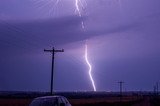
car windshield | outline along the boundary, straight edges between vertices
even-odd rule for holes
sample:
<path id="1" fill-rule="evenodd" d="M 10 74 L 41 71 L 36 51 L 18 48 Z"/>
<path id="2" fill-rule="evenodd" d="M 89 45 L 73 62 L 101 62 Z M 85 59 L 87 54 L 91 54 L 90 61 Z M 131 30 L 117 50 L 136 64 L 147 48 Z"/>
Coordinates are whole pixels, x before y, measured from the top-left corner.
<path id="1" fill-rule="evenodd" d="M 58 106 L 58 99 L 56 98 L 49 98 L 45 99 L 37 99 L 33 101 L 30 105 L 31 106 Z"/>

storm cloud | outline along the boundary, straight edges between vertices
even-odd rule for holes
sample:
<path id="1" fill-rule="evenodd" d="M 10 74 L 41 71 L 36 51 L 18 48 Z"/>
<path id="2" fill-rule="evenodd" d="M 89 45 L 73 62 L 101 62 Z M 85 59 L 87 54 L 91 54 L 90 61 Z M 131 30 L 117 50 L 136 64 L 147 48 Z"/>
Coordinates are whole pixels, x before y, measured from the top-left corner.
<path id="1" fill-rule="evenodd" d="M 159 31 L 160 23 L 160 0 L 137 0 L 131 1 L 125 0 L 121 0 L 121 6 L 117 0 L 88 0 L 86 7 L 82 9 L 82 16 L 80 17 L 75 13 L 74 0 L 62 1 L 55 8 L 51 8 L 52 5 L 47 6 L 43 6 L 44 0 L 42 4 L 37 4 L 32 0 L 25 1 L 19 0 L 2 0 L 0 6 L 0 50 L 1 48 L 0 57 L 0 90 L 33 91 L 49 91 L 51 63 L 51 53 L 44 53 L 43 49 L 51 49 L 53 46 L 58 49 L 65 48 L 65 53 L 56 53 L 55 66 L 55 81 L 54 85 L 55 90 L 62 91 L 85 90 L 91 90 L 93 89 L 88 76 L 88 69 L 84 57 L 84 45 L 88 44 L 88 53 L 90 62 L 93 67 L 93 75 L 98 91 L 118 91 L 118 86 L 117 82 L 121 80 L 125 81 L 125 90 L 152 90 L 154 83 L 160 80 L 159 78 L 160 72 L 160 29 Z M 83 20 L 85 28 L 83 29 L 81 25 Z M 54 10 L 49 14 L 50 9 Z"/>

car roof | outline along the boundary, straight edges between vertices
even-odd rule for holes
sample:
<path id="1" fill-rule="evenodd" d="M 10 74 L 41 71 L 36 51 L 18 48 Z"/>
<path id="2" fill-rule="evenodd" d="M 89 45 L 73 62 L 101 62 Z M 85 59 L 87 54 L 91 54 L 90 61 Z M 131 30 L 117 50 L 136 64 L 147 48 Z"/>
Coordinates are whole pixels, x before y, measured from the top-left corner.
<path id="1" fill-rule="evenodd" d="M 38 97 L 34 99 L 49 99 L 56 98 L 60 98 L 60 97 L 64 98 L 64 96 L 55 95 L 53 96 L 48 96 Z"/>

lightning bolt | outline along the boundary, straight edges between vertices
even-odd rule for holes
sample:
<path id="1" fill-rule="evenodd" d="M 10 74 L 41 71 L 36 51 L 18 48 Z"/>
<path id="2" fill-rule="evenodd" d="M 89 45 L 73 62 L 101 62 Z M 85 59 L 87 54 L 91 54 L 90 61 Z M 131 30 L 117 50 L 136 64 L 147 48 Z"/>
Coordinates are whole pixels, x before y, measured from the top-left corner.
<path id="1" fill-rule="evenodd" d="M 88 75 L 89 73 L 89 77 L 91 81 L 94 91 L 96 91 L 96 88 L 93 77 L 92 76 L 92 72 L 91 74 L 92 70 L 92 67 L 88 60 L 88 52 L 87 43 L 85 46 L 85 59 L 87 64 L 89 68 Z M 83 8 L 84 7 L 82 2 L 80 1 L 82 0 L 75 0 L 76 13 L 77 12 L 80 18 L 81 16 L 82 18 L 82 14 L 80 10 L 80 6 Z M 81 21 L 81 25 L 82 29 L 85 29 L 84 23 L 85 22 Z"/>
<path id="2" fill-rule="evenodd" d="M 96 91 L 96 88 L 93 77 L 92 76 L 92 72 L 91 74 L 92 70 L 92 67 L 88 60 L 88 52 L 87 43 L 85 46 L 85 59 L 87 64 L 89 68 L 89 73 L 88 71 L 90 79 L 93 87 L 94 91 Z"/>
<path id="3" fill-rule="evenodd" d="M 80 9 L 80 4 L 83 8 L 83 5 L 81 1 L 82 0 L 75 0 L 76 13 L 77 12 L 80 18 L 81 16 L 82 18 L 82 15 Z M 82 29 L 85 29 L 84 22 L 82 20 L 81 25 Z"/>
<path id="4" fill-rule="evenodd" d="M 80 11 L 79 4 L 79 0 L 75 0 L 75 4 L 76 10 L 77 11 L 79 16 L 81 17 L 82 15 Z"/>

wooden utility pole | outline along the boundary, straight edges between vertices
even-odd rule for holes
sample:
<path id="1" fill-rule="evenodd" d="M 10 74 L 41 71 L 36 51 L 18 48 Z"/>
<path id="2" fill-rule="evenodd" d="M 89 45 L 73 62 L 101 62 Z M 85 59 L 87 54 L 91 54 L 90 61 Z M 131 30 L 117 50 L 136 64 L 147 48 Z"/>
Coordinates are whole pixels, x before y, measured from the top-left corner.
<path id="1" fill-rule="evenodd" d="M 55 50 L 53 46 L 52 50 L 48 50 L 44 49 L 44 52 L 51 52 L 52 54 L 52 61 L 51 74 L 51 78 L 50 91 L 51 96 L 53 93 L 53 84 L 54 70 L 54 57 L 55 53 L 60 52 L 64 52 L 64 49 L 59 50 Z"/>
<path id="2" fill-rule="evenodd" d="M 122 87 L 124 82 L 120 81 L 119 83 L 118 81 L 120 90 L 120 95 L 122 95 L 122 89 L 123 91 Z"/>
<path id="3" fill-rule="evenodd" d="M 117 82 L 119 83 L 120 95 L 120 103 L 122 100 L 122 91 L 123 93 L 122 89 L 123 91 L 122 87 L 124 82 L 122 81 Z"/>

